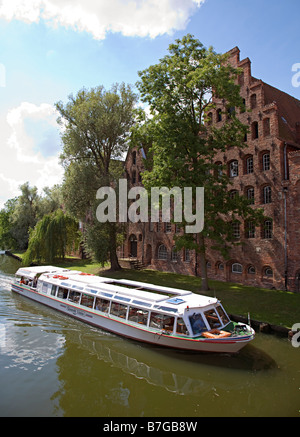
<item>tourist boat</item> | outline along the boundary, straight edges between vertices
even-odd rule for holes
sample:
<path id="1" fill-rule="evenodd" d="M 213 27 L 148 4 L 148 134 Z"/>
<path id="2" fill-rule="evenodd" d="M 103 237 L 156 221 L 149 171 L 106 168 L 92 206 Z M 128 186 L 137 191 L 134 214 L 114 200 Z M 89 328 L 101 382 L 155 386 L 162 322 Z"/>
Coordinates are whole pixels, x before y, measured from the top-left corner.
<path id="1" fill-rule="evenodd" d="M 190 291 L 159 286 L 151 284 L 122 279 L 118 280 L 51 266 L 19 268 L 12 284 L 12 291 L 67 314 L 79 320 L 119 335 L 135 340 L 171 348 L 203 352 L 236 353 L 254 338 L 254 330 L 248 325 L 231 321 L 221 303 L 218 299 L 197 294 Z"/>

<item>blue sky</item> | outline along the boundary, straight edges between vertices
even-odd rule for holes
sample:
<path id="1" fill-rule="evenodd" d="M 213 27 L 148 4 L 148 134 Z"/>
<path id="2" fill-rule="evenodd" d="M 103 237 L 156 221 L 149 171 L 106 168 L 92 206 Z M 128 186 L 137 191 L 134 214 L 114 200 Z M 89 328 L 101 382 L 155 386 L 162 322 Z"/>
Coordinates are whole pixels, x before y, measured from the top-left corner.
<path id="1" fill-rule="evenodd" d="M 299 0 L 77 0 L 0 0 L 0 208 L 7 199 L 19 194 L 18 186 L 27 181 L 41 189 L 61 182 L 63 172 L 58 160 L 61 148 L 54 104 L 60 100 L 66 102 L 69 94 L 75 93 L 82 87 L 88 88 L 103 84 L 108 89 L 113 83 L 122 82 L 134 84 L 138 79 L 137 72 L 159 61 L 167 52 L 169 44 L 188 33 L 192 34 L 206 46 L 213 46 L 217 52 L 223 53 L 238 45 L 241 51 L 241 59 L 249 57 L 252 62 L 252 75 L 300 99 L 300 88 L 292 85 L 292 66 L 300 62 L 300 33 L 299 28 L 300 6 Z"/>

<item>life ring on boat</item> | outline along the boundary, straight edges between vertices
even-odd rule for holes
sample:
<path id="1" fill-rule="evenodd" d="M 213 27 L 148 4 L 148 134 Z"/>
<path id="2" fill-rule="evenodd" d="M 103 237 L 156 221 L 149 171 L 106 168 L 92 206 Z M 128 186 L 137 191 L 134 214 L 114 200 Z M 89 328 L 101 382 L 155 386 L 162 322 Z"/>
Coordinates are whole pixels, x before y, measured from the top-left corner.
<path id="1" fill-rule="evenodd" d="M 85 276 L 95 276 L 92 274 L 81 272 L 80 275 Z"/>
<path id="2" fill-rule="evenodd" d="M 202 333 L 202 334 L 205 338 L 209 338 L 213 339 L 218 338 L 225 338 L 231 336 L 231 332 L 221 331 L 217 329 L 213 329 L 213 330 Z"/>

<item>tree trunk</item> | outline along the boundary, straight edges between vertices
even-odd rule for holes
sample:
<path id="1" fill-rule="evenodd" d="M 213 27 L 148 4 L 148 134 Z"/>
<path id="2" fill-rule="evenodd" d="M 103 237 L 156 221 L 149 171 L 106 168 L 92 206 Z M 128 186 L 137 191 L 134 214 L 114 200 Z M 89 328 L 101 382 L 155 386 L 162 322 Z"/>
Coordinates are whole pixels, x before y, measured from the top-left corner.
<path id="1" fill-rule="evenodd" d="M 205 244 L 203 234 L 199 234 L 198 237 L 200 249 L 199 258 L 199 262 L 202 282 L 201 283 L 201 290 L 204 291 L 208 291 L 209 289 L 207 273 L 207 269 L 205 251 Z"/>
<path id="2" fill-rule="evenodd" d="M 118 260 L 117 253 L 116 235 L 117 235 L 116 227 L 115 223 L 111 223 L 110 226 L 110 260 L 111 266 L 110 271 L 115 271 L 122 270 Z"/>

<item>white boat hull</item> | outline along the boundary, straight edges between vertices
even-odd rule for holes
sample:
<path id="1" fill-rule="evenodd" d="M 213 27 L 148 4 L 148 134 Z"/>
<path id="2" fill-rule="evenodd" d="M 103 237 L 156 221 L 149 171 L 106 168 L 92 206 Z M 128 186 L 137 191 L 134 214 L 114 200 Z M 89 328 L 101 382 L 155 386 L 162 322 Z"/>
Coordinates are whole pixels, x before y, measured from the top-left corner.
<path id="1" fill-rule="evenodd" d="M 75 303 L 62 299 L 43 294 L 27 286 L 12 284 L 12 291 L 63 313 L 91 325 L 134 340 L 170 348 L 200 352 L 219 353 L 236 353 L 254 338 L 254 332 L 250 335 L 236 337 L 215 339 L 197 338 L 188 338 L 185 336 L 173 335 L 169 335 L 161 331 L 141 326 L 123 319 L 118 318 L 112 315 L 105 314 L 93 309 L 82 307 Z"/>

